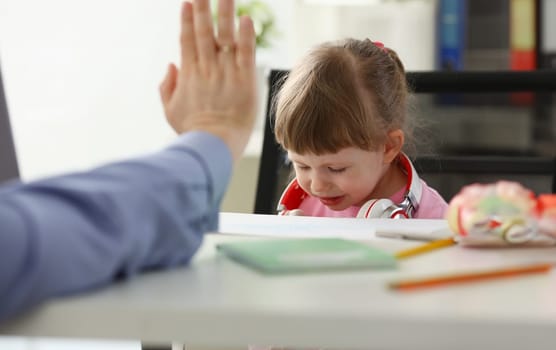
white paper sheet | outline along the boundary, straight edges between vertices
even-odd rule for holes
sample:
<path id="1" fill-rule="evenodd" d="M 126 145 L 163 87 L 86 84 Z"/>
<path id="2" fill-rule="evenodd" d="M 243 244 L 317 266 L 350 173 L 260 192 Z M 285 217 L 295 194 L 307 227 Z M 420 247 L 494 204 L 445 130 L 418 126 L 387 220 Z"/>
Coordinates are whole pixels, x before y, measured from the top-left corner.
<path id="1" fill-rule="evenodd" d="M 402 219 L 398 220 L 388 219 L 327 218 L 296 216 L 286 216 L 232 213 L 222 212 L 220 216 L 220 233 L 258 236 L 279 237 L 334 237 L 358 239 L 372 239 L 388 235 L 395 238 L 404 238 L 425 239 L 430 236 L 432 240 L 438 238 L 439 233 L 443 236 L 449 235 L 446 220 L 418 219 Z"/>

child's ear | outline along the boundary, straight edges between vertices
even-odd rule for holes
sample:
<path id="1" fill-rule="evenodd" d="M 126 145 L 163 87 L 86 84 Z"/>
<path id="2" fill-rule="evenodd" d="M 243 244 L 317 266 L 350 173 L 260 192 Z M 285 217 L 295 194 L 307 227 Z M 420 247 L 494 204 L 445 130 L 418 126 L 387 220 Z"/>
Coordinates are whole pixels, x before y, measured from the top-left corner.
<path id="1" fill-rule="evenodd" d="M 400 129 L 395 129 L 388 133 L 386 142 L 384 150 L 384 163 L 390 163 L 398 156 L 401 151 L 404 144 L 405 138 L 404 132 Z"/>

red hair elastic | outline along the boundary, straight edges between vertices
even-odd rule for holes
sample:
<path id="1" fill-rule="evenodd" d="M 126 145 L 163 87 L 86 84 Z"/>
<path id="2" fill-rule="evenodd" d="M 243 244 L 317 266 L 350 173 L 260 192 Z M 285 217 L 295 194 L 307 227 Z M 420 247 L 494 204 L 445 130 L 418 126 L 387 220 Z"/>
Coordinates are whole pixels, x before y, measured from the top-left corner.
<path id="1" fill-rule="evenodd" d="M 379 48 L 385 52 L 387 52 L 387 49 L 382 42 L 377 41 L 373 41 L 375 42 L 372 42 L 375 46 Z"/>

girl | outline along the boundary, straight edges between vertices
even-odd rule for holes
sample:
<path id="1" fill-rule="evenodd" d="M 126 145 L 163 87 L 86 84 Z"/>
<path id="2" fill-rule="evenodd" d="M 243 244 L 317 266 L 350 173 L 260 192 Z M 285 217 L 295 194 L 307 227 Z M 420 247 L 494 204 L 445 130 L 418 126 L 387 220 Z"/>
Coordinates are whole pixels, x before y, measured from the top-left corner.
<path id="1" fill-rule="evenodd" d="M 337 43 L 326 43 L 315 48 L 292 70 L 277 96 L 276 105 L 275 135 L 278 143 L 286 150 L 295 170 L 295 178 L 283 193 L 278 207 L 282 214 L 297 215 L 347 217 L 430 218 L 443 218 L 448 204 L 437 192 L 420 179 L 409 159 L 402 151 L 406 139 L 411 137 L 407 115 L 408 89 L 403 65 L 394 51 L 376 41 L 348 39 Z"/>

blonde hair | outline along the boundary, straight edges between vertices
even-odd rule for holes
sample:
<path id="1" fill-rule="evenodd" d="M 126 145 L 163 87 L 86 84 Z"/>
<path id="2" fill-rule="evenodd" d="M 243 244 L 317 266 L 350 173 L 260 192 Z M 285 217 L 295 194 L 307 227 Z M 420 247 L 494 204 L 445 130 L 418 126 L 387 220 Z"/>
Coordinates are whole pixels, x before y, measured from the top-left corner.
<path id="1" fill-rule="evenodd" d="M 322 44 L 311 51 L 289 74 L 278 94 L 275 103 L 276 118 L 274 128 L 276 140 L 284 148 L 300 154 L 311 153 L 319 155 L 325 153 L 334 153 L 346 147 L 355 147 L 366 150 L 375 150 L 386 142 L 388 132 L 397 129 L 402 129 L 407 137 L 412 133 L 407 122 L 408 98 L 409 94 L 403 65 L 394 51 L 373 43 L 369 40 L 347 39 L 339 42 Z"/>

